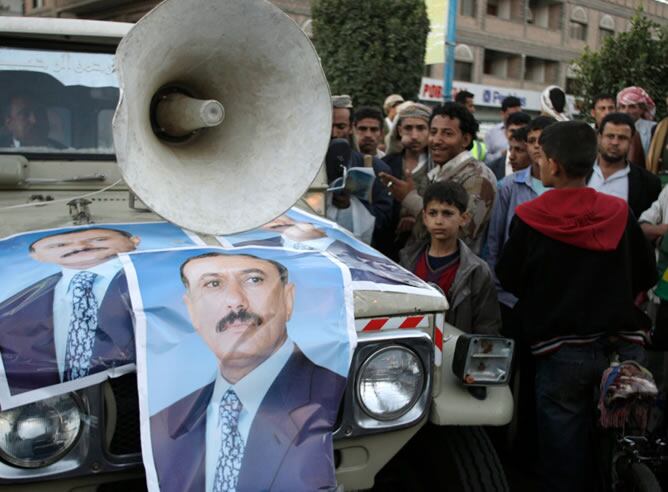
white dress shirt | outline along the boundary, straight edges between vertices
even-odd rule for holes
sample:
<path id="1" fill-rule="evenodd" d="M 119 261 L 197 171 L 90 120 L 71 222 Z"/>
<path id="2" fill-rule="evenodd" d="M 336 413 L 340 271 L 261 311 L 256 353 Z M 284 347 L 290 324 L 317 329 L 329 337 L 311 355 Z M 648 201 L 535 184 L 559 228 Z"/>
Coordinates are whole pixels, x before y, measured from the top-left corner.
<path id="1" fill-rule="evenodd" d="M 93 293 L 99 308 L 110 284 L 117 273 L 121 270 L 122 266 L 118 258 L 114 258 L 94 267 L 84 270 L 63 269 L 61 278 L 56 285 L 54 291 L 53 319 L 54 329 L 54 339 L 57 363 L 61 381 L 63 380 L 67 341 L 72 310 L 72 292 L 70 284 L 74 275 L 82 271 L 87 271 L 97 274 L 93 286 Z"/>
<path id="2" fill-rule="evenodd" d="M 247 444 L 252 423 L 259 408 L 268 390 L 293 353 L 296 345 L 288 339 L 278 350 L 242 379 L 233 385 L 223 378 L 220 371 L 216 371 L 214 390 L 209 404 L 207 408 L 206 433 L 206 492 L 212 492 L 219 458 L 221 441 L 221 430 L 219 426 L 219 408 L 221 400 L 228 389 L 234 390 L 242 405 L 238 429 L 245 445 Z"/>
<path id="3" fill-rule="evenodd" d="M 630 170 L 629 164 L 624 168 L 605 178 L 597 162 L 594 164 L 593 173 L 587 186 L 594 189 L 597 191 L 620 198 L 627 202 L 628 202 L 628 190 L 629 188 L 628 177 Z"/>

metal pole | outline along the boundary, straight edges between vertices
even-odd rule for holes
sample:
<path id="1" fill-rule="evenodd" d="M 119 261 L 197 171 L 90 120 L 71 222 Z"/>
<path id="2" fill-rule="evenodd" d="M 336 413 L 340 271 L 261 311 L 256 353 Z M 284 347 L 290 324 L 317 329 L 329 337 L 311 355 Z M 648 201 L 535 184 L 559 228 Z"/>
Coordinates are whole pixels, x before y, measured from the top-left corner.
<path id="1" fill-rule="evenodd" d="M 449 0 L 448 8 L 446 14 L 445 24 L 446 28 L 445 53 L 443 84 L 443 97 L 444 101 L 449 101 L 453 99 L 452 97 L 455 57 L 456 35 L 456 25 L 458 9 L 458 0 Z"/>

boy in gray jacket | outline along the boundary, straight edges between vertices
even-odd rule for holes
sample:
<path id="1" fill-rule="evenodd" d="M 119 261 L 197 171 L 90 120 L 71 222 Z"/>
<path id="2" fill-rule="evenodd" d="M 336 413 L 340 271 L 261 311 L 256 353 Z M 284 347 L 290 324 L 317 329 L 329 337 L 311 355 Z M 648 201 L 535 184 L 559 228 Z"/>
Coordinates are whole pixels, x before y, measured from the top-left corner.
<path id="1" fill-rule="evenodd" d="M 445 320 L 464 332 L 475 333 L 498 334 L 500 327 L 500 310 L 491 271 L 485 262 L 476 256 L 471 250 L 459 237 L 461 228 L 465 226 L 469 218 L 467 211 L 468 195 L 463 186 L 452 181 L 438 181 L 428 186 L 424 194 L 422 218 L 430 237 L 423 241 L 415 241 L 400 252 L 401 264 L 422 279 L 439 286 L 448 299 L 450 306 Z"/>

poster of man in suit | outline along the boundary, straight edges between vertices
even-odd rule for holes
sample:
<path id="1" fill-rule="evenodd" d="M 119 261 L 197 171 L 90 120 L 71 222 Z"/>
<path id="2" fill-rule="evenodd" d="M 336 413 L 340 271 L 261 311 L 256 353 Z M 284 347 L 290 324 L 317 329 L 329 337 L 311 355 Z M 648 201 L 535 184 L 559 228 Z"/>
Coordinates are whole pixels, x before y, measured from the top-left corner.
<path id="1" fill-rule="evenodd" d="M 0 408 L 6 409 L 97 383 L 107 378 L 123 374 L 133 369 L 135 360 L 134 333 L 126 279 L 117 254 L 145 248 L 193 246 L 200 243 L 181 229 L 166 222 L 133 224 L 106 224 L 28 232 L 0 240 L 0 254 L 5 280 L 0 287 L 0 372 Z"/>
<path id="2" fill-rule="evenodd" d="M 225 247 L 244 246 L 262 246 L 283 247 L 288 249 L 322 251 L 340 260 L 349 268 L 354 288 L 361 290 L 376 290 L 427 295 L 430 291 L 436 296 L 440 295 L 417 277 L 369 246 L 360 241 L 335 223 L 294 208 L 283 215 L 257 229 L 238 234 L 217 237 L 220 243 Z"/>
<path id="3" fill-rule="evenodd" d="M 138 378 L 142 424 L 142 451 L 150 491 L 283 490 L 299 491 L 335 488 L 332 435 L 356 339 L 349 271 L 341 264 L 315 251 L 300 252 L 266 248 L 192 248 L 170 251 L 123 254 L 136 321 Z"/>

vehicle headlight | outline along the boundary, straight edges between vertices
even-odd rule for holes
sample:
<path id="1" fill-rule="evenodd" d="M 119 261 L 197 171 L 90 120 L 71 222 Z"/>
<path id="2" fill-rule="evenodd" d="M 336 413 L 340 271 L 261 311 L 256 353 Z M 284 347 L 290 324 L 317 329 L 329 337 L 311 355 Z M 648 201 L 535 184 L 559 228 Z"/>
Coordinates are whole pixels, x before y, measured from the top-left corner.
<path id="1" fill-rule="evenodd" d="M 389 420 L 398 418 L 407 413 L 413 406 L 422 392 L 425 379 L 424 369 L 418 356 L 411 350 L 401 346 L 395 345 L 383 348 L 371 354 L 362 365 L 357 378 L 357 389 L 358 399 L 364 411 L 373 418 L 380 420 Z"/>
<path id="2" fill-rule="evenodd" d="M 460 335 L 458 338 L 452 363 L 452 370 L 465 384 L 483 386 L 508 383 L 514 347 L 513 340 L 501 337 L 470 335 Z"/>
<path id="3" fill-rule="evenodd" d="M 76 443 L 82 429 L 82 406 L 79 399 L 75 394 L 62 395 L 1 412 L 0 417 L 0 457 L 7 462 L 18 467 L 29 468 L 43 467 L 53 463 L 69 452 Z"/>

